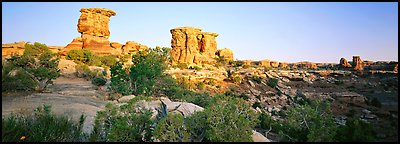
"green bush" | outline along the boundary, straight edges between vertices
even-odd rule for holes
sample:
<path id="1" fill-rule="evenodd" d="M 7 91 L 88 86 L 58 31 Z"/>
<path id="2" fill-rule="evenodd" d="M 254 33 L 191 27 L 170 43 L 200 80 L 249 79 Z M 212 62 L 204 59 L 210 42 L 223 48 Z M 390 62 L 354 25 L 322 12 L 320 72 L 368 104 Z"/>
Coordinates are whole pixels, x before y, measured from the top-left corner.
<path id="1" fill-rule="evenodd" d="M 216 142 L 229 141 L 235 142 L 252 141 L 252 129 L 258 122 L 255 112 L 251 110 L 249 105 L 244 102 L 244 100 L 237 98 L 222 95 L 218 95 L 213 98 L 210 105 L 204 109 L 204 110 L 207 117 L 206 121 L 207 125 L 205 136 L 207 140 Z"/>
<path id="2" fill-rule="evenodd" d="M 123 68 L 123 64 L 122 62 L 118 62 L 110 68 L 111 74 L 111 83 L 109 87 L 108 87 L 112 92 L 116 92 L 121 94 L 124 95 L 128 95 L 132 94 L 132 90 L 130 84 L 130 79 L 126 69 Z"/>
<path id="3" fill-rule="evenodd" d="M 138 53 L 134 54 L 132 60 L 133 64 L 130 68 L 130 77 L 134 94 L 138 95 L 140 94 L 151 95 L 153 94 L 154 86 L 156 83 L 156 79 L 162 76 L 162 74 L 166 67 L 163 62 L 163 59 L 161 55 L 160 55 L 156 52 L 152 50 L 148 53 L 140 51 Z"/>
<path id="4" fill-rule="evenodd" d="M 108 103 L 103 111 L 98 111 L 95 120 L 94 127 L 89 139 L 90 141 L 103 142 L 141 142 L 152 141 L 153 130 L 151 129 L 153 123 L 151 119 L 151 112 L 147 110 L 142 111 L 135 111 L 137 110 L 131 105 L 135 103 L 130 103 L 126 106 L 119 107 Z"/>
<path id="5" fill-rule="evenodd" d="M 190 66 L 189 69 L 192 69 L 197 71 L 201 71 L 203 69 L 201 67 L 195 66 Z"/>
<path id="6" fill-rule="evenodd" d="M 336 140 L 343 142 L 371 142 L 375 140 L 375 133 L 373 130 L 373 129 L 372 125 L 361 120 L 353 118 L 349 118 L 346 122 L 346 125 L 344 126 L 339 126 L 336 136 Z"/>
<path id="7" fill-rule="evenodd" d="M 91 82 L 93 82 L 91 83 L 97 86 L 102 86 L 106 84 L 107 80 L 105 78 L 101 77 L 97 77 L 93 78 Z"/>
<path id="8" fill-rule="evenodd" d="M 82 131 L 83 123 L 85 119 L 85 115 L 81 115 L 79 123 L 71 120 L 67 117 L 63 116 L 57 116 L 51 112 L 51 107 L 46 105 L 42 107 L 40 106 L 35 110 L 33 115 L 24 116 L 20 115 L 11 114 L 8 118 L 2 117 L 2 142 L 19 142 L 23 141 L 28 142 L 73 142 L 82 141 L 85 135 Z"/>
<path id="9" fill-rule="evenodd" d="M 100 57 L 100 60 L 102 64 L 108 67 L 110 67 L 116 63 L 117 61 L 116 57 L 114 56 L 104 56 Z"/>
<path id="10" fill-rule="evenodd" d="M 189 66 L 185 63 L 178 63 L 178 64 L 174 66 L 174 68 L 185 69 L 189 68 L 187 67 Z"/>
<path id="11" fill-rule="evenodd" d="M 49 50 L 45 44 L 41 44 L 36 41 L 34 45 L 27 43 L 25 46 L 25 50 L 23 56 L 14 56 L 8 59 L 7 58 L 7 62 L 11 64 L 14 68 L 26 73 L 34 82 L 33 89 L 36 91 L 40 92 L 44 91 L 48 84 L 52 84 L 53 80 L 60 76 L 59 68 L 58 70 L 58 65 L 60 58 L 58 55 L 54 54 Z"/>
<path id="12" fill-rule="evenodd" d="M 79 62 L 86 63 L 86 64 L 92 61 L 94 56 L 90 50 L 86 49 L 82 49 L 78 50 L 71 50 L 67 53 L 66 58 L 66 59 L 76 61 L 74 62 Z"/>
<path id="13" fill-rule="evenodd" d="M 154 131 L 154 137 L 163 142 L 187 142 L 189 141 L 191 136 L 187 127 L 188 126 L 184 124 L 184 119 L 182 115 L 180 114 L 176 114 L 170 113 L 165 117 L 160 120 L 161 121 L 157 123 L 157 126 Z"/>
<path id="14" fill-rule="evenodd" d="M 279 129 L 279 133 L 281 141 L 299 141 L 303 142 L 308 141 L 314 142 L 329 141 L 333 141 L 336 134 L 337 128 L 335 121 L 331 112 L 330 111 L 330 105 L 327 103 L 317 102 L 319 101 L 310 104 L 300 105 L 294 105 L 288 108 L 286 120 L 283 124 Z"/>
<path id="15" fill-rule="evenodd" d="M 205 84 L 201 82 L 199 83 L 197 83 L 197 88 L 200 90 L 204 90 L 205 86 Z"/>
<path id="16" fill-rule="evenodd" d="M 267 84 L 269 86 L 272 88 L 275 88 L 278 84 L 278 79 L 276 78 L 269 78 Z"/>
<path id="17" fill-rule="evenodd" d="M 83 63 L 79 63 L 75 66 L 76 72 L 76 76 L 82 78 L 86 78 L 84 79 L 90 80 L 99 75 L 99 73 L 95 72 L 90 70 L 89 66 Z"/>
<path id="18" fill-rule="evenodd" d="M 35 81 L 31 79 L 31 78 L 27 73 L 20 69 L 17 69 L 15 65 L 8 63 L 10 62 L 4 62 L 2 66 L 2 92 L 11 91 L 29 91 L 33 89 L 34 89 Z"/>
<path id="19" fill-rule="evenodd" d="M 371 105 L 376 107 L 381 108 L 382 106 L 381 102 L 375 97 L 371 100 L 370 105 L 371 103 Z"/>
<path id="20" fill-rule="evenodd" d="M 262 78 L 261 78 L 258 76 L 254 75 L 250 78 L 253 80 L 257 82 L 257 83 L 261 83 Z"/>

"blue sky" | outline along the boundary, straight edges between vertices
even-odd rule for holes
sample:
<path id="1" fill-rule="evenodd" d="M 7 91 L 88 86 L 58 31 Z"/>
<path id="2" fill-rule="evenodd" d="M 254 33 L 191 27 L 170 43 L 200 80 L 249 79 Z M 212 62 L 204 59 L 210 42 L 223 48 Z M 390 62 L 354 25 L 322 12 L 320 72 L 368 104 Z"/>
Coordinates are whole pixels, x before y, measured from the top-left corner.
<path id="1" fill-rule="evenodd" d="M 99 3 L 87 2 L 83 3 L 39 2 L 20 2 L 16 3 L 2 2 L 2 43 L 8 43 L 20 41 L 40 42 L 49 45 L 65 46 L 81 34 L 77 32 L 77 24 L 81 8 L 98 7 L 113 9 L 118 14 L 110 18 L 109 26 L 111 34 L 109 40 L 121 43 L 132 40 L 152 47 L 159 46 L 171 47 L 171 35 L 169 30 L 176 27 L 185 26 L 199 27 L 208 32 L 215 32 L 220 35 L 216 38 L 218 48 L 229 48 L 233 50 L 235 59 L 247 59 L 258 60 L 267 59 L 288 62 L 310 61 L 315 62 L 327 62 L 338 63 L 341 57 L 351 60 L 353 55 L 360 55 L 362 60 L 385 61 L 398 61 L 398 3 L 390 2 L 329 3 L 293 2 L 255 2 L 251 3 L 235 2 L 203 2 L 199 3 L 191 2 L 182 3 L 178 2 L 159 3 L 153 2 L 146 3 L 142 2 L 117 3 L 107 2 Z"/>

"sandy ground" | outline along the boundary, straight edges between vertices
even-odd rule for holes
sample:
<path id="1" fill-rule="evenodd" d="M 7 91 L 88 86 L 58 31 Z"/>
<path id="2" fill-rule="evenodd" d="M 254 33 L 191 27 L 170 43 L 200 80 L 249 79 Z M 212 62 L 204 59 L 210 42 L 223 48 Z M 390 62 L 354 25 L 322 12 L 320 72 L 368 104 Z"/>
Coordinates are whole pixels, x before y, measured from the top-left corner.
<path id="1" fill-rule="evenodd" d="M 83 128 L 84 132 L 89 133 L 93 127 L 94 118 L 96 114 L 96 112 L 104 108 L 104 107 L 107 102 L 100 99 L 102 96 L 102 91 L 97 90 L 96 86 L 92 85 L 90 81 L 86 81 L 85 79 L 75 78 L 77 79 L 69 79 L 62 77 L 60 77 L 55 80 L 53 85 L 49 85 L 48 88 L 49 92 L 45 93 L 35 93 L 31 94 L 27 93 L 2 93 L 2 117 L 6 116 L 12 113 L 25 114 L 31 114 L 35 108 L 44 104 L 51 105 L 52 111 L 59 115 L 66 115 L 77 121 L 82 113 L 87 116 Z"/>

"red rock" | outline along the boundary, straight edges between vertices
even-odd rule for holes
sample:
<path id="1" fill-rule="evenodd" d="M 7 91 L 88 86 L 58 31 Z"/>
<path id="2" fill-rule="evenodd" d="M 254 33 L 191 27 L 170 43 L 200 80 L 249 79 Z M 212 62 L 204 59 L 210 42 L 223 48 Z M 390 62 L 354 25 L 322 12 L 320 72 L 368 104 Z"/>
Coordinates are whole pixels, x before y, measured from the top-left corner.
<path id="1" fill-rule="evenodd" d="M 362 67 L 363 63 L 360 58 L 360 56 L 353 56 L 353 60 L 352 63 L 353 61 L 354 70 L 359 71 L 363 70 L 363 65 Z"/>

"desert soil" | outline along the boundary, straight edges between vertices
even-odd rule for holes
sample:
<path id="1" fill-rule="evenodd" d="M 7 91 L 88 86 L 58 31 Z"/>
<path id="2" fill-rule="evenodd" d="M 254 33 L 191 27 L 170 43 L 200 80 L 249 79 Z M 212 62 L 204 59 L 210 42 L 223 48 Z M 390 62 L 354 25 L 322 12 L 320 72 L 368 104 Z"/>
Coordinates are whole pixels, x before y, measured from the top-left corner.
<path id="1" fill-rule="evenodd" d="M 91 82 L 81 78 L 69 79 L 62 77 L 60 77 L 55 80 L 53 84 L 48 86 L 48 92 L 44 93 L 30 93 L 26 92 L 10 93 L 2 93 L 2 117 L 7 116 L 12 113 L 23 114 L 29 114 L 33 113 L 33 110 L 39 106 L 44 106 L 42 104 L 51 105 L 51 110 L 58 115 L 66 115 L 77 121 L 82 113 L 87 116 L 83 128 L 83 132 L 89 133 L 93 127 L 94 119 L 97 111 L 102 110 L 107 102 L 108 101 L 104 101 L 99 97 L 102 97 L 102 91 L 97 89 L 97 87 L 91 84 Z"/>

